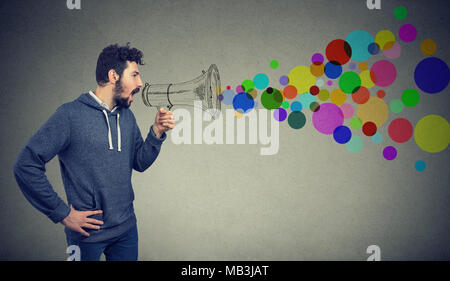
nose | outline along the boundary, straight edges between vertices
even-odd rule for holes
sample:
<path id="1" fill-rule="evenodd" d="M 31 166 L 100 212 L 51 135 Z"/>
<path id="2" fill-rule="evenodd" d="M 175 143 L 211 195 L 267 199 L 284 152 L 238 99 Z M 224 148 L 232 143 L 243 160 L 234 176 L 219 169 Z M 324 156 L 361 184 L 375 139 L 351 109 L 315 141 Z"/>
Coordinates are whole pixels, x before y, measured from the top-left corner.
<path id="1" fill-rule="evenodd" d="M 137 84 L 138 88 L 142 88 L 143 87 L 143 83 L 140 77 L 139 76 L 138 85 Z"/>

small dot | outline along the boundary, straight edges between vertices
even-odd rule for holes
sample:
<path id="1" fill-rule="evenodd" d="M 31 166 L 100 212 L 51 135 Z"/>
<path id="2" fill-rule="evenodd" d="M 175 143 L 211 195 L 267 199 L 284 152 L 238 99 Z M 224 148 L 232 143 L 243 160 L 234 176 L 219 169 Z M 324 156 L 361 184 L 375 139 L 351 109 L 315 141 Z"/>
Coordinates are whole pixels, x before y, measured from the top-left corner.
<path id="1" fill-rule="evenodd" d="M 415 166 L 414 164 L 416 170 L 420 172 L 424 171 L 426 168 L 426 163 L 424 161 L 420 160 L 419 160 L 415 162 Z"/>
<path id="2" fill-rule="evenodd" d="M 277 60 L 273 60 L 270 62 L 270 66 L 273 70 L 274 69 L 278 68 L 279 64 Z"/>

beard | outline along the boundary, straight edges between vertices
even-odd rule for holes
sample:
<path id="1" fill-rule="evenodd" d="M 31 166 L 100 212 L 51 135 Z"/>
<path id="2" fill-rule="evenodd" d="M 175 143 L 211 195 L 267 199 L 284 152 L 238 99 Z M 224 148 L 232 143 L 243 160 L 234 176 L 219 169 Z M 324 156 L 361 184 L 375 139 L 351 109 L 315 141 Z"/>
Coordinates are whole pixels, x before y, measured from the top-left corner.
<path id="1" fill-rule="evenodd" d="M 124 88 L 122 84 L 121 77 L 117 82 L 116 80 L 115 86 L 113 90 L 114 94 L 114 100 L 117 106 L 125 108 L 129 108 L 131 104 L 131 102 L 129 102 L 129 98 L 125 98 L 121 97 L 122 93 L 124 92 Z M 131 93 L 131 95 L 133 95 L 139 92 L 140 88 L 135 88 Z"/>

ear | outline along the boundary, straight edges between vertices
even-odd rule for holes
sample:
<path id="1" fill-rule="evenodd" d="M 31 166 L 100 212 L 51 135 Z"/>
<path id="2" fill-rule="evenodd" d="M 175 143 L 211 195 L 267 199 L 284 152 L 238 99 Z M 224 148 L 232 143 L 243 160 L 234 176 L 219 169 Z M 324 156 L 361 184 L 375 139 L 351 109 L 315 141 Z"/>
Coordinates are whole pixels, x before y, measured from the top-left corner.
<path id="1" fill-rule="evenodd" d="M 114 84 L 120 79 L 120 75 L 118 75 L 116 71 L 114 69 L 110 69 L 108 73 L 108 78 L 110 82 Z"/>

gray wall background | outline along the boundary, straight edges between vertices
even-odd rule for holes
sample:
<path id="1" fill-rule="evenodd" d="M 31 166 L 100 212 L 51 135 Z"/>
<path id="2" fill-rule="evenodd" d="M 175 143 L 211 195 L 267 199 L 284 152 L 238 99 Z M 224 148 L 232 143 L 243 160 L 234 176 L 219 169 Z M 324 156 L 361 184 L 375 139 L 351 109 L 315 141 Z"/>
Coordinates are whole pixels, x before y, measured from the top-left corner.
<path id="1" fill-rule="evenodd" d="M 95 67 L 98 54 L 108 44 L 129 42 L 144 52 L 146 65 L 140 67 L 143 80 L 153 83 L 181 82 L 192 79 L 214 62 L 218 65 L 223 85 L 236 85 L 260 72 L 267 73 L 276 88 L 279 77 L 298 65 L 309 65 L 312 53 L 323 52 L 331 39 L 344 38 L 353 30 L 364 29 L 374 36 L 381 29 L 391 29 L 395 34 L 403 22 L 413 23 L 418 29 L 418 38 L 410 44 L 402 43 L 402 56 L 394 62 L 398 71 L 397 81 L 386 90 L 386 102 L 399 97 L 404 88 L 415 87 L 413 76 L 415 66 L 423 56 L 418 46 L 426 38 L 434 39 L 439 47 L 435 55 L 449 63 L 448 13 L 450 6 L 448 1 L 382 1 L 382 10 L 368 10 L 365 0 L 339 1 L 322 0 L 268 1 L 81 1 L 82 10 L 67 10 L 65 0 L 55 1 L 0 1 L 1 38 L 1 122 L 0 253 L 0 260 L 63 260 L 67 258 L 64 232 L 62 224 L 54 224 L 30 205 L 19 190 L 12 173 L 14 160 L 29 138 L 61 104 L 75 99 L 83 92 L 95 88 Z M 382 128 L 384 142 L 377 146 L 364 137 L 365 147 L 359 154 L 352 154 L 330 137 L 319 133 L 312 127 L 311 114 L 307 113 L 307 124 L 301 131 L 292 130 L 285 121 L 280 126 L 280 148 L 277 155 L 260 156 L 260 145 L 174 145 L 168 137 L 155 164 L 144 173 L 134 172 L 135 207 L 140 237 L 139 256 L 140 260 L 367 260 L 366 248 L 373 243 L 380 246 L 382 260 L 450 260 L 449 149 L 433 155 L 420 150 L 413 140 L 397 146 L 399 157 L 390 163 L 381 157 L 382 147 L 394 144 L 387 136 L 387 122 Z M 423 94 L 419 105 L 402 113 L 414 126 L 423 115 L 438 114 L 450 121 L 448 88 L 437 95 Z M 144 136 L 154 119 L 156 110 L 146 108 L 139 98 L 131 105 Z M 65 199 L 57 158 L 47 164 L 47 176 L 60 196 Z M 410 13 L 405 21 L 399 22 L 393 17 L 393 9 L 403 4 Z M 418 174 L 412 166 L 419 158 L 427 162 L 427 171 Z M 278 69 L 272 70 L 268 64 L 273 58 L 281 62 Z"/>

